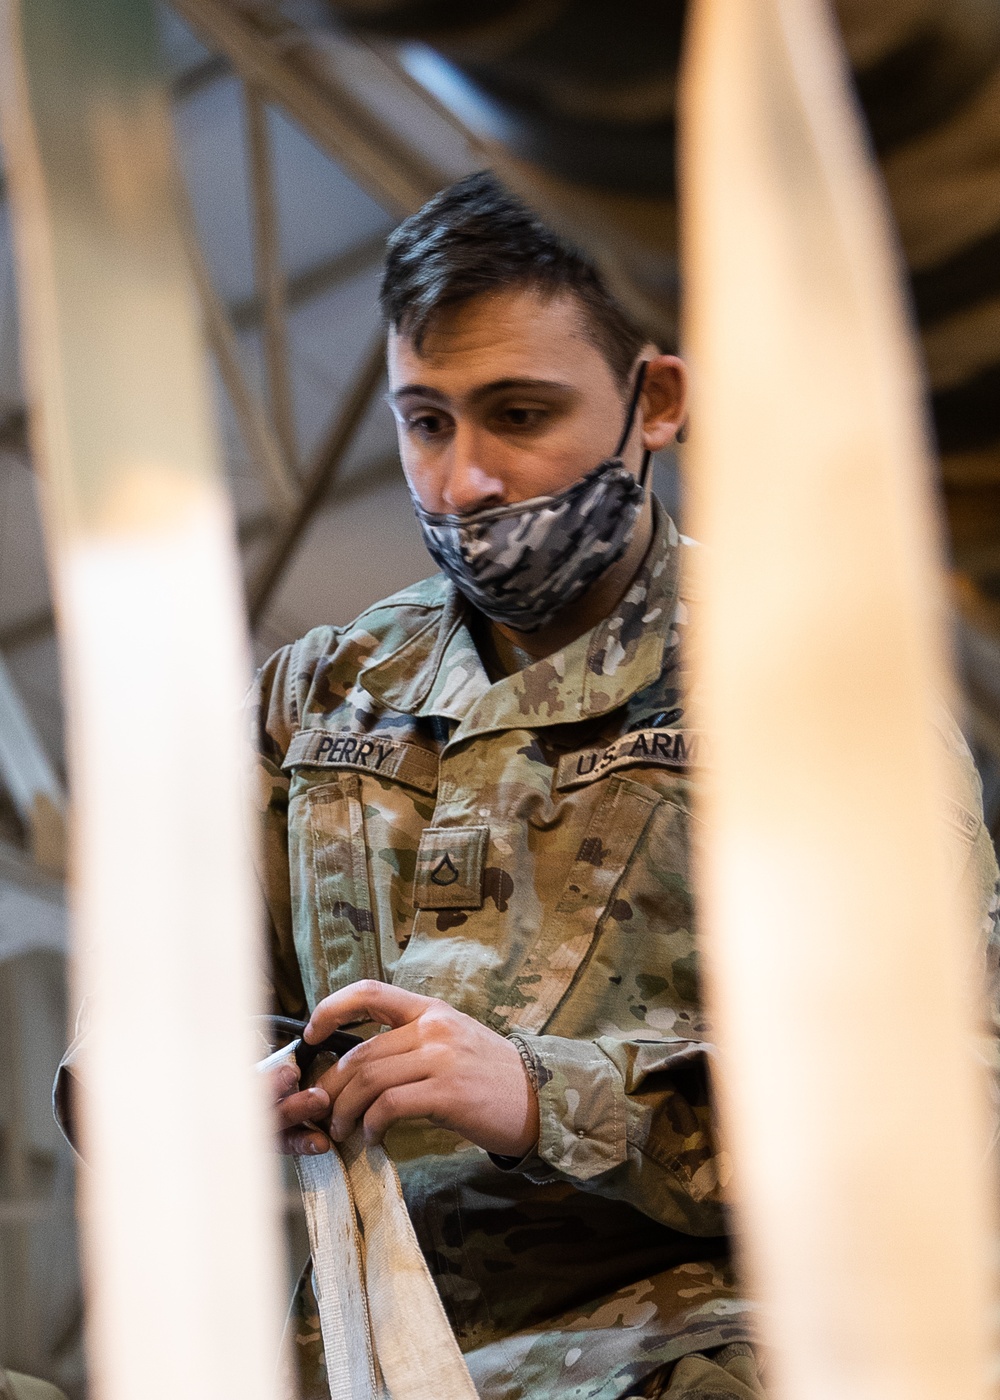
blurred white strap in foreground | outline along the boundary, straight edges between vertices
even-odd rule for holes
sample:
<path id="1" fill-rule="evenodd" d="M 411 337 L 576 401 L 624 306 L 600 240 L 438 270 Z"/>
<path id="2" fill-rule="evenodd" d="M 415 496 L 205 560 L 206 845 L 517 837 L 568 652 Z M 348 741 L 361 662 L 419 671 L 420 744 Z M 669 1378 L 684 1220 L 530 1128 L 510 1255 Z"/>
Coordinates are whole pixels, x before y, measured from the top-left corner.
<path id="1" fill-rule="evenodd" d="M 240 805 L 238 705 L 248 669 L 232 525 L 212 432 L 195 304 L 174 208 L 170 121 L 157 64 L 152 0 L 9 0 L 3 10 L 3 136 L 16 234 L 23 356 L 64 661 L 73 803 L 73 962 L 78 993 L 90 994 L 92 1032 L 82 1078 L 83 1214 L 92 1395 L 108 1400 L 271 1400 L 282 1312 L 274 1166 L 250 1020 L 260 998 L 257 919 Z"/>
<path id="2" fill-rule="evenodd" d="M 696 674 L 713 763 L 701 812 L 708 830 L 699 868 L 711 1010 L 720 1044 L 723 1127 L 737 1165 L 738 1222 L 750 1276 L 765 1306 L 765 1339 L 775 1347 L 774 1396 L 793 1400 L 985 1400 L 990 1353 L 994 1230 L 985 1087 L 972 1048 L 980 1017 L 972 912 L 956 894 L 945 831 L 947 753 L 931 722 L 950 688 L 944 656 L 942 568 L 916 367 L 885 206 L 846 81 L 836 33 L 821 0 L 694 0 L 682 105 L 686 341 L 694 372 L 689 527 L 701 540 L 703 606 Z"/>

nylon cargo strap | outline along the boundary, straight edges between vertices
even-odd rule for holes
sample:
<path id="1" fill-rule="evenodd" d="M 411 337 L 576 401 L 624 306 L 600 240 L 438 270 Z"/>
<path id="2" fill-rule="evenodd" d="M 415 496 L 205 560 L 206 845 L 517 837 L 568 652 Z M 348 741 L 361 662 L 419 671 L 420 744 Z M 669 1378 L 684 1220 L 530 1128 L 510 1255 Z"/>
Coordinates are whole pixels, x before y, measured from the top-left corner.
<path id="1" fill-rule="evenodd" d="M 331 1400 L 476 1400 L 476 1392 L 413 1230 L 395 1167 L 381 1146 L 366 1146 L 359 1129 L 343 1144 L 334 1144 L 326 1154 L 295 1158 L 307 1223 Z M 291 1059 L 294 1047 L 286 1047 L 260 1063 L 258 1069 L 269 1070 Z"/>

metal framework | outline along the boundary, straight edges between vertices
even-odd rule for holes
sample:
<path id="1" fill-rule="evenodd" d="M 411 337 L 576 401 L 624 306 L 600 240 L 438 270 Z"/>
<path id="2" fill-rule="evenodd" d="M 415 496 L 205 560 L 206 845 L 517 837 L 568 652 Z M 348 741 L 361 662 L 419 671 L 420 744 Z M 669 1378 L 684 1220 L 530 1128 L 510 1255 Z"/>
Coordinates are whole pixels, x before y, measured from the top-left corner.
<path id="1" fill-rule="evenodd" d="M 266 559 L 249 592 L 249 610 L 251 627 L 259 623 L 297 545 L 319 506 L 325 498 L 383 380 L 385 352 L 383 337 L 379 334 L 365 356 L 357 373 L 305 473 L 299 501 L 292 515 L 275 534 Z"/>
<path id="2" fill-rule="evenodd" d="M 65 867 L 65 793 L 5 663 L 0 654 L 0 777 L 11 796 L 27 831 L 33 858 L 39 867 L 59 875 Z"/>
<path id="3" fill-rule="evenodd" d="M 419 208 L 442 185 L 438 173 L 416 151 L 405 147 L 377 113 L 363 106 L 321 67 L 305 31 L 272 9 L 233 5 L 224 0 L 171 0 L 172 7 L 215 51 L 222 53 L 243 78 L 257 85 L 269 100 L 280 106 L 352 179 L 391 212 L 403 216 Z"/>
<path id="4" fill-rule="evenodd" d="M 254 246 L 257 295 L 262 307 L 265 355 L 271 416 L 289 474 L 294 474 L 298 457 L 286 325 L 286 281 L 281 259 L 280 236 L 267 108 L 263 93 L 255 83 L 245 81 L 243 85 L 254 216 Z"/>
<path id="5" fill-rule="evenodd" d="M 172 94 L 179 101 L 235 72 L 242 80 L 246 118 L 246 152 L 252 197 L 255 291 L 251 297 L 227 307 L 214 289 L 199 242 L 187 192 L 179 180 L 184 233 L 200 303 L 205 334 L 242 438 L 269 502 L 269 514 L 240 535 L 273 535 L 264 563 L 247 587 L 252 623 L 259 624 L 305 531 L 331 489 L 379 387 L 370 356 L 364 360 L 309 462 L 300 462 L 294 423 L 294 373 L 289 354 L 287 324 L 288 312 L 366 271 L 380 258 L 385 240 L 379 234 L 288 277 L 282 262 L 267 114 L 270 105 L 280 107 L 325 153 L 391 214 L 402 216 L 421 206 L 447 179 L 419 151 L 403 143 L 372 107 L 364 106 L 336 80 L 329 66 L 320 62 L 304 30 L 274 13 L 214 0 L 171 0 L 172 7 L 214 51 L 210 57 L 173 79 Z M 49 636 L 55 623 L 50 607 L 0 630 L 0 656 Z M 267 392 L 261 396 L 243 367 L 238 335 L 260 328 L 263 334 Z M 0 421 L 0 449 L 27 456 L 25 411 L 18 407 Z M 411 81 L 390 60 L 374 56 L 388 82 L 413 92 Z M 448 118 L 465 140 L 473 141 L 452 116 Z M 439 117 L 444 113 L 429 96 L 426 103 Z"/>

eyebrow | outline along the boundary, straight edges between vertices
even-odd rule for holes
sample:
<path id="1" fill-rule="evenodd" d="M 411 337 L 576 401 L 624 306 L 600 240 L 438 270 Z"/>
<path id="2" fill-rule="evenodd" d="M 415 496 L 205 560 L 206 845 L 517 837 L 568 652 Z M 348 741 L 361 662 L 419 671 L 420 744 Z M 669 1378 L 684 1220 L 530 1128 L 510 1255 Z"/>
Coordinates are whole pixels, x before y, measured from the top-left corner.
<path id="1" fill-rule="evenodd" d="M 530 377 L 512 377 L 489 382 L 474 389 L 469 396 L 472 401 L 480 400 L 498 392 L 514 389 L 552 389 L 568 393 L 575 392 L 574 386 L 566 382 Z M 443 403 L 449 402 L 448 396 L 430 386 L 419 384 L 407 384 L 394 391 L 387 396 L 392 403 L 407 397 L 419 396 Z"/>

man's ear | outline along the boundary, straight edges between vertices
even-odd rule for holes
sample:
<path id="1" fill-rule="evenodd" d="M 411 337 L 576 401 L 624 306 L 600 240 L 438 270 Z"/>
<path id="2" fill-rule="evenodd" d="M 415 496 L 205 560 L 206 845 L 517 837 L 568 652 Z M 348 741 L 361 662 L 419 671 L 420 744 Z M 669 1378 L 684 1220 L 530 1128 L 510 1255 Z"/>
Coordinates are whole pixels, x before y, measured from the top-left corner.
<path id="1" fill-rule="evenodd" d="M 674 441 L 686 418 L 687 370 L 683 361 L 677 356 L 659 354 L 648 360 L 641 398 L 641 407 L 644 447 L 654 452 L 667 446 Z"/>

